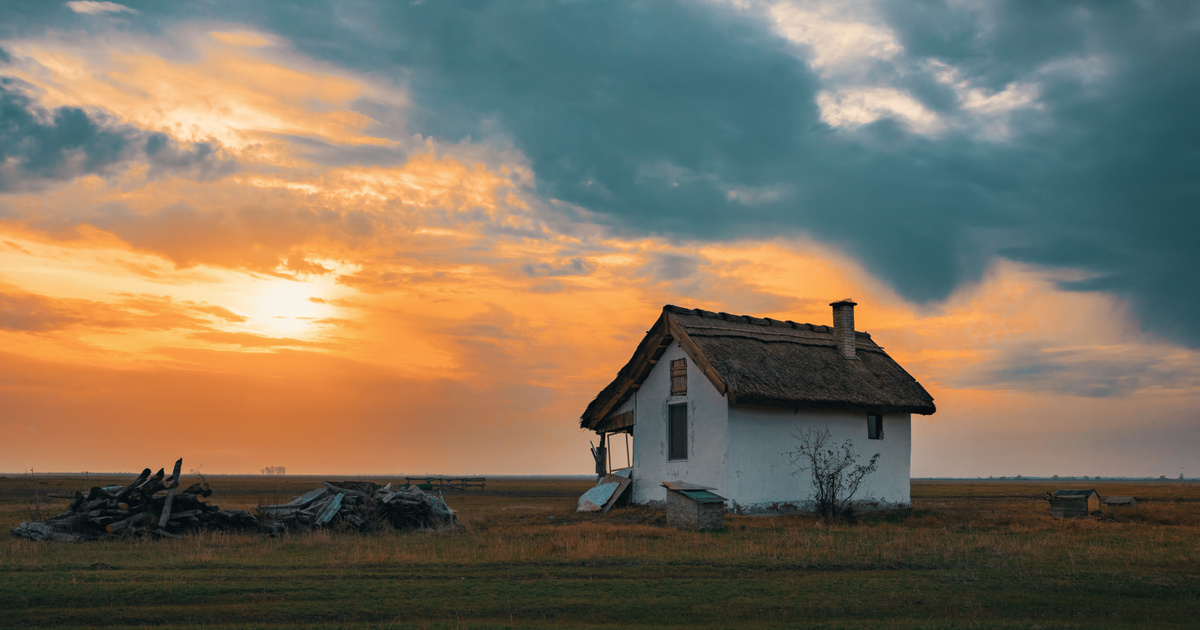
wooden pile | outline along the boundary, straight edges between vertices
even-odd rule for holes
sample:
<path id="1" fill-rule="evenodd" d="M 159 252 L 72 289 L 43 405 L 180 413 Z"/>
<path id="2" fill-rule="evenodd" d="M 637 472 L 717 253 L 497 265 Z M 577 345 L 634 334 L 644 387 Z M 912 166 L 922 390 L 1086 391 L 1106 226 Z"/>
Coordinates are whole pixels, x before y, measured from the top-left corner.
<path id="1" fill-rule="evenodd" d="M 111 536 L 143 535 L 147 534 L 172 537 L 184 532 L 206 528 L 229 529 L 258 528 L 258 521 L 251 513 L 241 510 L 221 510 L 210 502 L 212 491 L 207 483 L 195 484 L 180 491 L 179 482 L 182 458 L 175 463 L 172 475 L 164 478 L 164 468 L 153 474 L 147 467 L 132 484 L 122 487 L 92 487 L 86 495 L 77 490 L 67 510 L 44 522 L 25 522 L 10 530 L 12 534 L 33 540 L 57 540 L 70 541 L 93 540 Z"/>
<path id="2" fill-rule="evenodd" d="M 333 482 L 325 481 L 322 486 L 297 497 L 287 504 L 258 507 L 259 515 L 265 520 L 274 522 L 268 527 L 274 532 L 295 529 L 308 529 L 331 526 L 347 527 L 359 531 L 377 531 L 390 528 L 401 529 L 438 529 L 457 525 L 457 517 L 441 497 L 427 494 L 414 485 L 394 487 L 390 484 L 380 487 L 373 483 L 364 481 L 349 481 Z"/>

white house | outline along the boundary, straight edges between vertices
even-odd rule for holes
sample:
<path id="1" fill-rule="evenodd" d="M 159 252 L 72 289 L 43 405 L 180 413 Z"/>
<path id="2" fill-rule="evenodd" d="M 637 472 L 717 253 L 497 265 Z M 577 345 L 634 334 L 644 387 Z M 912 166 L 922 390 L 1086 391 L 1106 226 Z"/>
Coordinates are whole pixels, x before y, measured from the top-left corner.
<path id="1" fill-rule="evenodd" d="M 810 427 L 828 428 L 838 445 L 849 438 L 863 462 L 879 452 L 878 469 L 868 477 L 854 500 L 863 507 L 897 507 L 910 505 L 911 414 L 932 414 L 936 410 L 931 395 L 864 332 L 854 331 L 854 301 L 833 302 L 834 327 L 667 306 L 615 379 L 596 396 L 581 417 L 581 426 L 600 435 L 596 471 L 602 475 L 610 466 L 631 465 L 632 503 L 657 503 L 665 500 L 664 481 L 682 481 L 707 486 L 728 499 L 732 510 L 749 513 L 803 509 L 812 503 L 808 476 L 797 473 L 787 453 L 798 446 L 791 433 Z"/>

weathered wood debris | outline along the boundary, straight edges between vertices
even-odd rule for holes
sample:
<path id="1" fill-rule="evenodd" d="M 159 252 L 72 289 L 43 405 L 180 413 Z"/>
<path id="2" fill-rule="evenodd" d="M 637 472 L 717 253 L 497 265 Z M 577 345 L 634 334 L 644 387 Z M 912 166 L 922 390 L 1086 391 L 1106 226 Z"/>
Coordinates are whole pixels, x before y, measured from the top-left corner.
<path id="1" fill-rule="evenodd" d="M 175 463 L 171 476 L 165 476 L 165 469 L 152 473 L 148 467 L 128 486 L 92 487 L 86 494 L 76 490 L 67 510 L 44 522 L 23 522 L 9 531 L 14 535 L 33 540 L 79 541 L 100 539 L 106 537 L 152 535 L 166 537 L 174 537 L 186 532 L 204 529 L 238 529 L 257 528 L 259 524 L 254 515 L 242 510 L 222 510 L 211 502 L 212 490 L 206 482 L 194 484 L 180 491 L 179 484 L 182 458 Z"/>
<path id="2" fill-rule="evenodd" d="M 361 481 L 326 482 L 322 486 L 306 493 L 285 504 L 258 507 L 258 514 L 266 521 L 274 521 L 269 527 L 273 533 L 285 530 L 300 530 L 333 526 L 347 527 L 360 531 L 376 531 L 388 529 L 438 529 L 455 526 L 458 518 L 441 497 L 427 494 L 413 484 L 395 487 L 391 484 L 381 487 L 371 482 Z"/>

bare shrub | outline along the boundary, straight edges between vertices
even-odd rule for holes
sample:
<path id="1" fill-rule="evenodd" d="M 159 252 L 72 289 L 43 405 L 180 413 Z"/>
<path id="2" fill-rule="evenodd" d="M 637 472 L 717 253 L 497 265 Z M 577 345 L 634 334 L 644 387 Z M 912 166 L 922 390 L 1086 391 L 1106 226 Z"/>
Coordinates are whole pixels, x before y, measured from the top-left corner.
<path id="1" fill-rule="evenodd" d="M 825 521 L 853 518 L 853 510 L 851 501 L 866 477 L 877 469 L 878 453 L 874 454 L 866 465 L 860 464 L 851 440 L 847 439 L 840 445 L 834 443 L 828 427 L 813 427 L 803 430 L 796 426 L 790 435 L 798 442 L 797 449 L 786 453 L 792 458 L 792 464 L 796 469 L 792 474 L 810 473 L 813 488 L 816 511 Z"/>

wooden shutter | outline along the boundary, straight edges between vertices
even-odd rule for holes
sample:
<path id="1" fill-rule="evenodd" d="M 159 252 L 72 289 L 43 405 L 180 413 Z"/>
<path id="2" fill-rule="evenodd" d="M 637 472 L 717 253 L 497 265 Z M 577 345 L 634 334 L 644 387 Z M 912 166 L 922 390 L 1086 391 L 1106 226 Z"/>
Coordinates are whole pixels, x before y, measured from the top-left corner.
<path id="1" fill-rule="evenodd" d="M 671 395 L 686 395 L 687 391 L 687 364 L 686 359 L 671 360 Z"/>
<path id="2" fill-rule="evenodd" d="M 687 460 L 688 433 L 687 420 L 687 404 L 677 404 L 668 406 L 668 460 Z"/>

